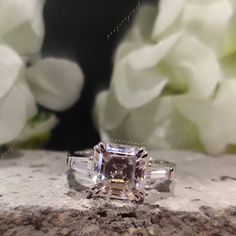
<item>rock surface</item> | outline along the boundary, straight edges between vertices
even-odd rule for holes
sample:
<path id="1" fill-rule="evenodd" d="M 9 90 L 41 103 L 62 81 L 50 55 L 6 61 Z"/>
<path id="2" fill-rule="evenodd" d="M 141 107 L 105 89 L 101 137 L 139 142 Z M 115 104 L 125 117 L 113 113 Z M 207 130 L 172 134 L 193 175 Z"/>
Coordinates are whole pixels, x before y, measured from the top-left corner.
<path id="1" fill-rule="evenodd" d="M 153 152 L 152 157 L 173 161 L 177 164 L 177 176 L 174 195 L 164 196 L 155 192 L 149 193 L 143 204 L 138 204 L 115 200 L 108 201 L 104 199 L 87 199 L 87 186 L 79 183 L 78 175 L 67 171 L 65 163 L 65 153 L 40 151 L 18 151 L 4 156 L 0 163 L 0 235 L 69 235 L 180 235 L 235 235 L 236 229 L 236 156 L 212 157 L 190 152 L 170 151 Z"/>

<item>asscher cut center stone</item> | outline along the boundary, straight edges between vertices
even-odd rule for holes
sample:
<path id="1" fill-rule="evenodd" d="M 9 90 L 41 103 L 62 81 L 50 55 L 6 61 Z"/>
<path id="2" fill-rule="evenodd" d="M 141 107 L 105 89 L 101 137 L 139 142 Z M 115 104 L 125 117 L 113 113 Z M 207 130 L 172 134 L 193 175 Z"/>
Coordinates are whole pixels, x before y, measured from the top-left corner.
<path id="1" fill-rule="evenodd" d="M 132 146 L 116 144 L 109 144 L 99 143 L 94 149 L 94 154 L 92 160 L 92 171 L 91 175 L 94 185 L 91 189 L 94 196 L 123 199 L 125 200 L 130 199 L 128 200 L 142 201 L 144 197 L 144 190 L 146 182 L 147 171 L 148 167 L 148 155 L 144 148 L 140 148 Z"/>

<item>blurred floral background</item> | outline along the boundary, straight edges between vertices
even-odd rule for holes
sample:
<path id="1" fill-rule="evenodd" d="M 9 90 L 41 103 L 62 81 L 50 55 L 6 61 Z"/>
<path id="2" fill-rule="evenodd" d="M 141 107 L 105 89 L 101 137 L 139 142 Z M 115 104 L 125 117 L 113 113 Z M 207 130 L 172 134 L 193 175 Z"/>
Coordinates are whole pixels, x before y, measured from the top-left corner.
<path id="1" fill-rule="evenodd" d="M 0 87 L 0 145 L 10 144 L 14 140 L 18 139 L 18 145 L 33 147 L 34 145 L 39 146 L 50 137 L 50 130 L 54 128 L 58 121 L 55 115 L 47 110 L 54 111 L 62 111 L 68 108 L 78 100 L 83 84 L 83 74 L 78 65 L 67 60 L 48 57 L 42 58 L 40 53 L 45 33 L 43 14 L 44 5 L 45 1 L 40 0 L 36 1 L 14 0 L 1 0 L 0 5 L 0 56 L 0 78 L 1 82 Z"/>
<path id="2" fill-rule="evenodd" d="M 187 149 L 214 154 L 236 151 L 236 113 L 234 112 L 236 103 L 236 0 L 200 0 L 120 1 L 116 3 L 104 0 L 98 2 L 86 1 L 40 0 L 0 0 L 0 144 L 1 148 L 14 142 L 20 147 L 28 148 L 41 147 L 60 150 L 77 149 L 91 147 L 101 138 L 105 140 L 124 140 L 128 142 L 144 143 L 149 149 Z"/>

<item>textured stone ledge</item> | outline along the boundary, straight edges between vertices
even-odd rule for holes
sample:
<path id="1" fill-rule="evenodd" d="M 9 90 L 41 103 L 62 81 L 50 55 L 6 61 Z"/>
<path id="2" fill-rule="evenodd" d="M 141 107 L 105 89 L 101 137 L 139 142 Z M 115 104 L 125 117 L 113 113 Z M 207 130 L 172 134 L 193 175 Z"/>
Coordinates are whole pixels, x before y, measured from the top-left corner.
<path id="1" fill-rule="evenodd" d="M 147 197 L 144 204 L 136 205 L 132 203 L 119 201 L 108 201 L 101 199 L 95 200 L 86 198 L 87 187 L 79 183 L 76 175 L 67 172 L 65 165 L 65 153 L 39 151 L 35 152 L 30 151 L 24 152 L 20 151 L 13 153 L 0 162 L 0 235 L 84 235 L 116 235 L 120 234 L 128 235 L 233 235 L 236 231 L 236 156 L 217 157 L 216 158 L 188 152 L 165 152 L 151 153 L 155 157 L 177 162 L 177 178 L 174 196 L 164 196 L 154 193 Z"/>

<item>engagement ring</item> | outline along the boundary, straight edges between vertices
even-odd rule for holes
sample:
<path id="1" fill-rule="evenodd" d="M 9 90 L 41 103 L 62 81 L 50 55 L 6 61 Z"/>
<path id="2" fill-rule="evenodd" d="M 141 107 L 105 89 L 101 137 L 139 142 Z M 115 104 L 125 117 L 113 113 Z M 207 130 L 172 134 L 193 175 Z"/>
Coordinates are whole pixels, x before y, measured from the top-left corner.
<path id="1" fill-rule="evenodd" d="M 149 157 L 148 153 L 144 147 L 131 146 L 120 144 L 106 144 L 101 142 L 92 149 L 70 153 L 69 152 L 67 160 L 68 168 L 78 172 L 80 176 L 86 177 L 91 179 L 91 185 L 90 190 L 93 197 L 100 197 L 113 198 L 125 200 L 138 201 L 138 202 L 143 201 L 145 194 L 151 189 L 155 189 L 160 192 L 171 192 L 171 185 L 173 184 L 175 169 L 175 164 L 173 163 L 161 160 L 155 160 Z"/>

